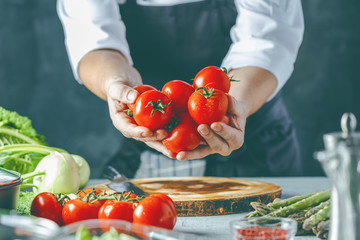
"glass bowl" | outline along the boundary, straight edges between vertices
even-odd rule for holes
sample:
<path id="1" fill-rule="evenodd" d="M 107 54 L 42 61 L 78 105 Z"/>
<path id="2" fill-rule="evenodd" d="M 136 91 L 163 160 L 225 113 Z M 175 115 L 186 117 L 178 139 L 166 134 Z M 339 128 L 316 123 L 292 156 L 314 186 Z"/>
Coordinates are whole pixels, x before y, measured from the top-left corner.
<path id="1" fill-rule="evenodd" d="M 61 227 L 60 231 L 56 235 L 52 240 L 72 240 L 76 239 L 76 232 L 80 227 L 84 227 L 90 232 L 91 236 L 101 236 L 105 232 L 107 232 L 110 228 L 114 228 L 119 234 L 126 234 L 128 237 L 123 239 L 139 240 L 143 239 L 156 240 L 203 240 L 208 239 L 207 236 L 193 233 L 182 232 L 178 231 L 160 228 L 139 224 L 131 223 L 126 221 L 120 220 L 107 220 L 91 219 L 77 222 Z"/>
<path id="2" fill-rule="evenodd" d="M 287 218 L 267 217 L 256 217 L 252 218 L 245 218 L 237 220 L 231 222 L 231 229 L 234 240 L 293 240 L 296 234 L 297 230 L 297 223 L 295 220 Z"/>

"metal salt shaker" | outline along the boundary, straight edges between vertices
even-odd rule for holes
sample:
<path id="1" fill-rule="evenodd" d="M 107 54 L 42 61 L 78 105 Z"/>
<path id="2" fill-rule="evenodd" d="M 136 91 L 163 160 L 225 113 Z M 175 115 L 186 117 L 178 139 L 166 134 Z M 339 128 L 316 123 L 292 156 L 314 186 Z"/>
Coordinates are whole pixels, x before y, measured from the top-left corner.
<path id="1" fill-rule="evenodd" d="M 356 117 L 351 113 L 346 113 L 342 116 L 341 123 L 342 132 L 337 132 L 326 134 L 324 136 L 325 151 L 315 153 L 315 157 L 320 161 L 325 172 L 329 179 L 331 186 L 331 212 L 329 238 L 331 240 L 360 240 L 360 200 L 359 196 L 360 192 L 360 132 L 355 132 L 356 124 Z"/>

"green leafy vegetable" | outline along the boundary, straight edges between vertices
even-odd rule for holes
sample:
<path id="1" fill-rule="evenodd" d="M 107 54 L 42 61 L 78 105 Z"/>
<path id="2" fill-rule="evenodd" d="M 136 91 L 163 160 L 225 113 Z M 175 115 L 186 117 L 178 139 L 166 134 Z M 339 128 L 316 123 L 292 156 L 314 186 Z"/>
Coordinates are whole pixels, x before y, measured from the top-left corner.
<path id="1" fill-rule="evenodd" d="M 28 187 L 34 187 L 36 192 L 49 191 L 55 193 L 68 193 L 78 191 L 81 182 L 82 186 L 87 184 L 90 174 L 90 169 L 86 160 L 79 156 L 76 156 L 78 161 L 74 161 L 73 156 L 63 149 L 47 146 L 44 140 L 44 136 L 38 134 L 33 127 L 30 119 L 20 115 L 14 111 L 10 111 L 0 107 L 0 167 L 18 172 L 23 176 L 22 189 Z"/>
<path id="2" fill-rule="evenodd" d="M 12 145 L 7 145 L 0 148 L 0 166 L 7 169 L 16 171 L 22 174 L 33 172 L 40 161 L 40 160 L 51 153 L 55 151 L 62 152 L 67 152 L 62 149 L 35 144 L 14 144 Z"/>
<path id="3" fill-rule="evenodd" d="M 37 133 L 33 127 L 30 119 L 24 116 L 19 115 L 17 112 L 7 110 L 0 106 L 0 167 L 16 171 L 22 174 L 28 173 L 33 171 L 38 163 L 42 158 L 50 153 L 52 148 L 48 148 L 43 136 Z"/>
<path id="4" fill-rule="evenodd" d="M 16 111 L 10 111 L 0 106 L 0 147 L 3 146 L 14 144 L 26 143 L 46 145 L 44 136 L 38 134 L 34 128 L 33 129 L 32 123 L 30 119 L 24 116 L 19 115 Z"/>
<path id="5" fill-rule="evenodd" d="M 77 229 L 76 236 L 76 240 L 92 240 L 92 237 L 90 233 L 86 227 L 85 226 L 81 226 Z"/>
<path id="6" fill-rule="evenodd" d="M 18 204 L 16 210 L 19 214 L 24 215 L 30 215 L 30 211 L 32 202 L 35 197 L 37 194 L 33 192 L 21 191 L 19 195 Z"/>

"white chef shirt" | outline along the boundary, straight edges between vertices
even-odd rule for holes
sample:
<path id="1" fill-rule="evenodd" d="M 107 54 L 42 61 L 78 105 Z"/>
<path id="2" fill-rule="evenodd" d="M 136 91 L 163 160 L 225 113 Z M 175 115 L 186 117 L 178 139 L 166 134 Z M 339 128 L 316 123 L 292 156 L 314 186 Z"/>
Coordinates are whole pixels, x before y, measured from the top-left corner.
<path id="1" fill-rule="evenodd" d="M 280 90 L 292 74 L 294 65 L 303 36 L 304 24 L 301 0 L 234 0 L 238 13 L 236 21 L 230 32 L 230 36 L 233 41 L 221 65 L 229 69 L 233 69 L 248 66 L 258 66 L 271 72 L 277 78 L 277 87 L 274 93 L 270 96 L 269 100 Z M 120 15 L 119 6 L 127 0 L 57 0 L 57 9 L 59 17 L 63 25 L 65 36 L 65 43 L 75 78 L 81 84 L 78 72 L 79 62 L 85 54 L 93 50 L 107 48 L 116 49 L 126 56 L 131 66 L 133 63 L 126 38 L 126 29 Z M 153 6 L 183 4 L 202 0 L 137 0 L 138 4 Z"/>

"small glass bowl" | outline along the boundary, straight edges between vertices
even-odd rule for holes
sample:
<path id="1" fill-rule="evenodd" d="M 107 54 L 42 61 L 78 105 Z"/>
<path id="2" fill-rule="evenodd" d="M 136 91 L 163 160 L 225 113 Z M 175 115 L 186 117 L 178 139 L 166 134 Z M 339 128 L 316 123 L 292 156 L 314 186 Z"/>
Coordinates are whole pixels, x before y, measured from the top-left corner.
<path id="1" fill-rule="evenodd" d="M 114 228 L 118 233 L 122 233 L 128 235 L 130 239 L 143 240 L 141 239 L 152 240 L 205 240 L 210 239 L 205 235 L 178 231 L 155 227 L 139 224 L 131 223 L 126 221 L 120 220 L 110 220 L 93 219 L 89 220 L 85 220 L 77 222 L 61 227 L 60 231 L 50 240 L 74 240 L 77 238 L 75 236 L 78 229 L 82 226 L 88 230 L 92 236 L 100 236 L 111 228 Z"/>
<path id="2" fill-rule="evenodd" d="M 296 234 L 297 230 L 297 223 L 295 220 L 287 218 L 269 217 L 256 217 L 252 218 L 245 218 L 238 220 L 230 222 L 233 239 L 238 240 L 293 240 Z"/>

